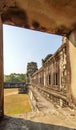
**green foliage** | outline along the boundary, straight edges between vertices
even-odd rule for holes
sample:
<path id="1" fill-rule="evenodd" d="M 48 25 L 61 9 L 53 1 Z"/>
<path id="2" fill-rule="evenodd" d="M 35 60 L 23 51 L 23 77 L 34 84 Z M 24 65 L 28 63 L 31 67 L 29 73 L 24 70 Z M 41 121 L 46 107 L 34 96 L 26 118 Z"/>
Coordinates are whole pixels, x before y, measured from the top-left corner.
<path id="1" fill-rule="evenodd" d="M 12 73 L 9 75 L 4 75 L 4 82 L 25 82 L 26 80 L 26 74 L 20 74 Z"/>

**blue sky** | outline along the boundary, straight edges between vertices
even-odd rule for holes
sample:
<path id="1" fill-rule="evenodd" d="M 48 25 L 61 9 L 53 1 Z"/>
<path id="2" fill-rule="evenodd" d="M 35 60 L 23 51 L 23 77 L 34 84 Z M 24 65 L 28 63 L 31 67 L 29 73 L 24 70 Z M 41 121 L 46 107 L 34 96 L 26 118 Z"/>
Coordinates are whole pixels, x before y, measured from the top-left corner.
<path id="1" fill-rule="evenodd" d="M 26 73 L 27 63 L 33 61 L 38 63 L 38 68 L 42 67 L 41 66 L 41 59 L 45 58 L 47 54 L 53 54 L 60 46 L 62 42 L 62 38 L 61 36 L 53 35 L 49 34 L 36 31 L 32 31 L 27 29 L 24 29 L 16 27 L 11 26 L 3 25 L 3 33 L 4 49 L 4 74 L 17 73 Z"/>

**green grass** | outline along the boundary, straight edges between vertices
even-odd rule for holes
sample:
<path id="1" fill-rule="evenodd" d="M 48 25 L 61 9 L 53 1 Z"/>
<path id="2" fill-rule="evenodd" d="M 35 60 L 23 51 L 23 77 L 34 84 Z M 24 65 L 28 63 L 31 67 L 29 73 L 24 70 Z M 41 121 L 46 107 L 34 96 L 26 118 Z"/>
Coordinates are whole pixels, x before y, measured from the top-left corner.
<path id="1" fill-rule="evenodd" d="M 8 94 L 14 91 L 15 93 L 17 90 L 18 89 L 14 90 L 10 89 L 12 90 L 7 89 L 9 90 L 4 90 L 5 95 L 4 98 L 4 108 L 5 114 L 9 114 L 7 115 L 11 114 L 9 115 L 18 114 L 22 114 L 27 112 L 31 112 L 31 107 L 29 103 L 29 98 L 27 94 L 18 94 L 6 95 L 8 92 Z"/>

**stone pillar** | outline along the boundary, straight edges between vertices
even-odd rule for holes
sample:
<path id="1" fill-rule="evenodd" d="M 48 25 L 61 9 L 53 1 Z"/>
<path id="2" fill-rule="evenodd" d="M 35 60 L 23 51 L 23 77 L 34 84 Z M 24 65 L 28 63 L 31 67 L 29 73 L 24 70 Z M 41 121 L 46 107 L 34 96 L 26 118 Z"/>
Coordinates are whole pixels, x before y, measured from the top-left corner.
<path id="1" fill-rule="evenodd" d="M 63 100 L 62 99 L 58 100 L 60 101 L 60 106 L 63 107 Z"/>
<path id="2" fill-rule="evenodd" d="M 4 100 L 3 87 L 3 27 L 1 19 L 1 14 L 0 17 L 0 117 L 2 117 L 4 113 L 4 102 L 3 104 Z"/>
<path id="3" fill-rule="evenodd" d="M 69 50 L 70 60 L 71 74 L 71 92 L 72 98 L 74 103 L 76 104 L 76 30 L 74 30 L 74 32 L 73 30 L 69 36 Z"/>
<path id="4" fill-rule="evenodd" d="M 60 69 L 59 74 L 59 78 L 60 90 L 62 89 L 61 79 L 62 75 L 62 70 L 61 63 L 61 59 L 59 63 Z"/>
<path id="5" fill-rule="evenodd" d="M 45 69 L 44 70 L 44 87 L 46 84 L 46 80 Z"/>

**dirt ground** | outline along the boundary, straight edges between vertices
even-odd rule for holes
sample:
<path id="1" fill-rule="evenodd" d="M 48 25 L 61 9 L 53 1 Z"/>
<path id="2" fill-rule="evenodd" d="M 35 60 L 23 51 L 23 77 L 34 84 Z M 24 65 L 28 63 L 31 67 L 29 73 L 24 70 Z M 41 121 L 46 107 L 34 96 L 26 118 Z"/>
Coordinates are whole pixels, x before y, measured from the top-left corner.
<path id="1" fill-rule="evenodd" d="M 4 112 L 6 115 L 21 114 L 28 112 L 31 112 L 31 107 L 29 101 L 29 96 L 26 94 L 18 94 L 18 89 L 5 89 L 4 92 Z"/>

